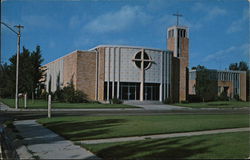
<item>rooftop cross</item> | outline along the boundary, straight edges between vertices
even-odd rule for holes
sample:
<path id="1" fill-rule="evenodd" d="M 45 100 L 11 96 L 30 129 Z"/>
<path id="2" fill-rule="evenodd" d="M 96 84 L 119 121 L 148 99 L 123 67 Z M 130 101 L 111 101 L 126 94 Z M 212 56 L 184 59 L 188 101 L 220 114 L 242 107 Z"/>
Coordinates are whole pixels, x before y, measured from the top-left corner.
<path id="1" fill-rule="evenodd" d="M 176 13 L 172 15 L 177 17 L 177 27 L 179 23 L 179 17 L 180 17 L 184 16 L 182 15 L 177 12 L 178 13 Z"/>

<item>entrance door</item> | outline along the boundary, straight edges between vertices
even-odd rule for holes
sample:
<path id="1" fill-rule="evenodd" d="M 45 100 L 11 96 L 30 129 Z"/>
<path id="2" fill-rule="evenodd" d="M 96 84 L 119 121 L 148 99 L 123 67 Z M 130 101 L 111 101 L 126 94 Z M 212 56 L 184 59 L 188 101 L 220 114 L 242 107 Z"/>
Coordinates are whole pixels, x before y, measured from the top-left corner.
<path id="1" fill-rule="evenodd" d="M 153 99 L 153 95 L 152 97 L 153 94 L 153 91 L 151 86 L 145 86 L 145 100 L 152 100 Z"/>
<path id="2" fill-rule="evenodd" d="M 135 86 L 129 86 L 129 100 L 134 100 L 137 98 L 135 97 L 136 95 L 135 91 L 136 92 Z"/>

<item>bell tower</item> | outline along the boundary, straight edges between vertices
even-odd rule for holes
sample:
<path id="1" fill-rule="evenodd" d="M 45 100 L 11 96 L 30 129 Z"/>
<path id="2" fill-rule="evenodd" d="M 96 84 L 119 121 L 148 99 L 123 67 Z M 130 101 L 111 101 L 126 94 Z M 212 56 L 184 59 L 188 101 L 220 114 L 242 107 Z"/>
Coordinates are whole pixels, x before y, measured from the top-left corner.
<path id="1" fill-rule="evenodd" d="M 178 69 L 179 75 L 178 79 L 175 79 L 175 81 L 178 81 L 179 87 L 179 94 L 178 92 L 179 97 L 179 101 L 183 101 L 187 100 L 188 90 L 188 76 L 189 56 L 189 34 L 188 27 L 183 26 L 179 26 L 179 17 L 183 15 L 178 14 L 172 14 L 177 17 L 177 24 L 174 26 L 168 28 L 167 31 L 167 49 L 173 51 L 173 55 L 177 60 L 179 65 Z"/>

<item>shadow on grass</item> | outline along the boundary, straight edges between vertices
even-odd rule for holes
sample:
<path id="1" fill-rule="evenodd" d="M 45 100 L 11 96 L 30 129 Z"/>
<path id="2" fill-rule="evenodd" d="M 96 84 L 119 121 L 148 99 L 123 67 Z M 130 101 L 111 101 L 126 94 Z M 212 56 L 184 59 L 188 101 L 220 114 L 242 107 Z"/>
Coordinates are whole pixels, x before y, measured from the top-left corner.
<path id="1" fill-rule="evenodd" d="M 68 122 L 64 121 L 50 122 L 43 125 L 52 130 L 58 134 L 59 134 L 67 139 L 74 140 L 74 141 L 78 140 L 89 139 L 95 139 L 96 136 L 104 135 L 110 133 L 111 131 L 112 130 L 108 128 L 121 124 L 127 121 L 123 119 L 106 119 L 102 120 L 87 121 L 81 122 Z"/>
<path id="2" fill-rule="evenodd" d="M 157 140 L 151 141 L 135 142 L 127 144 L 120 145 L 116 145 L 111 147 L 106 148 L 97 152 L 97 155 L 105 160 L 118 159 L 136 159 L 151 160 L 151 159 L 155 160 L 176 159 L 183 159 L 188 158 L 197 154 L 206 153 L 208 153 L 210 148 L 214 147 L 214 145 L 205 145 L 203 144 L 207 141 L 205 140 L 198 140 L 191 142 L 187 143 L 183 143 L 181 139 L 178 139 L 174 140 Z"/>

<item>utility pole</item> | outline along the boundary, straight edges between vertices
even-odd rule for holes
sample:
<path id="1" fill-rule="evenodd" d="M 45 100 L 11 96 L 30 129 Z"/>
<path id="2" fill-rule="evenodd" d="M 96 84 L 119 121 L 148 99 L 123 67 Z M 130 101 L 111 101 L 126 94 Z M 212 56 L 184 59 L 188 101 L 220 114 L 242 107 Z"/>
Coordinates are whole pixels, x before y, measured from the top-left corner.
<path id="1" fill-rule="evenodd" d="M 15 102 L 15 108 L 18 109 L 18 76 L 19 62 L 20 46 L 20 45 L 21 29 L 25 27 L 20 25 L 21 24 L 14 26 L 14 27 L 18 28 L 18 32 L 17 32 L 8 25 L 6 23 L 2 22 L 0 23 L 2 24 L 8 28 L 9 29 L 16 34 L 17 34 L 18 37 L 17 42 L 17 51 L 16 66 L 16 87 Z"/>
<path id="2" fill-rule="evenodd" d="M 177 12 L 178 13 L 172 15 L 177 17 L 177 27 L 179 24 L 179 17 L 180 17 L 184 16 L 182 15 Z"/>
<path id="3" fill-rule="evenodd" d="M 24 28 L 24 26 L 21 26 L 20 24 L 13 27 L 16 27 L 18 30 L 18 35 L 17 33 L 18 38 L 17 45 L 17 51 L 16 66 L 16 87 L 15 102 L 15 108 L 18 109 L 18 80 L 19 74 L 18 76 L 19 70 L 19 63 L 20 47 L 20 42 L 21 32 L 21 28 Z"/>

